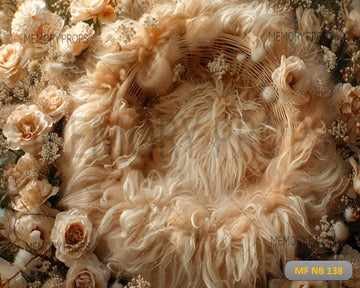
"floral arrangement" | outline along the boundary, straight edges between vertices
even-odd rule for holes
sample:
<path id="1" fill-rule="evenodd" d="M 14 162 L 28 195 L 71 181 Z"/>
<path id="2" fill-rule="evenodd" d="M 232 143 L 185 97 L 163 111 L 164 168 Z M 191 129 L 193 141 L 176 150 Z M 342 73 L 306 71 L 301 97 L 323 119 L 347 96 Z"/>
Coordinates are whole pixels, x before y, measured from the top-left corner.
<path id="1" fill-rule="evenodd" d="M 360 155 L 360 2 L 352 0 L 327 1 L 295 0 L 290 1 L 192 0 L 7 0 L 0 3 L 0 286 L 5 287 L 262 287 L 346 287 L 358 287 L 360 282 Z M 340 283 L 288 281 L 283 276 L 283 264 L 294 259 L 344 259 L 353 263 L 354 275 L 351 280 Z M 293 239 L 297 242 L 280 246 L 276 239 Z"/>

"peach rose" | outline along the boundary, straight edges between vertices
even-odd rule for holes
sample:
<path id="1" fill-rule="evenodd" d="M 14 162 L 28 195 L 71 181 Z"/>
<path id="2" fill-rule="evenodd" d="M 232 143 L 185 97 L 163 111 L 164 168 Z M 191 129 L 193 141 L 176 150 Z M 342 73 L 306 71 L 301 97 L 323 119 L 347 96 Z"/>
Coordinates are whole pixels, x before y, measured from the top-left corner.
<path id="1" fill-rule="evenodd" d="M 307 73 L 305 63 L 301 59 L 295 56 L 291 56 L 287 58 L 282 55 L 280 67 L 275 70 L 272 75 L 273 82 L 278 89 L 280 98 L 284 102 L 282 103 L 287 103 L 291 102 L 296 105 L 301 105 L 305 103 L 309 100 L 309 96 L 307 92 L 311 83 L 310 75 Z"/>
<path id="2" fill-rule="evenodd" d="M 95 17 L 100 14 L 104 11 L 109 0 L 72 0 L 70 4 L 70 7 L 71 19 L 73 22 L 77 22 L 89 19 L 93 17 Z"/>
<path id="3" fill-rule="evenodd" d="M 68 104 L 66 97 L 66 92 L 61 89 L 57 89 L 55 86 L 51 85 L 46 88 L 37 95 L 36 102 L 43 113 L 47 114 L 48 116 L 52 117 L 53 121 L 55 122 L 61 119 L 65 114 Z"/>
<path id="4" fill-rule="evenodd" d="M 53 123 L 52 119 L 39 110 L 38 106 L 34 105 L 27 106 L 29 105 L 22 104 L 13 111 L 8 118 L 6 123 L 3 128 L 3 134 L 7 137 L 10 149 L 17 150 L 21 149 L 25 151 L 25 152 L 34 153 L 38 152 L 41 147 L 43 139 L 42 139 L 41 135 L 47 134 L 51 130 Z"/>
<path id="5" fill-rule="evenodd" d="M 76 25 L 70 28 L 63 33 L 66 35 L 66 40 L 61 39 L 59 45 L 59 49 L 62 55 L 65 62 L 75 62 L 75 57 L 80 55 L 84 50 L 88 48 L 91 43 L 92 37 L 95 33 L 94 29 L 92 24 L 90 27 L 87 23 L 82 22 L 78 22 Z"/>
<path id="6" fill-rule="evenodd" d="M 56 217 L 54 228 L 51 233 L 51 238 L 56 248 L 56 257 L 63 262 L 69 267 L 77 260 L 81 258 L 89 252 L 92 252 L 95 247 L 97 234 L 95 229 L 94 229 L 85 212 L 77 209 L 72 209 L 68 211 L 59 213 Z"/>
<path id="7" fill-rule="evenodd" d="M 51 230 L 54 224 L 54 219 L 50 217 L 43 215 L 22 215 L 15 221 L 15 233 L 18 239 L 21 241 L 20 244 L 24 243 L 27 247 L 39 253 L 43 253 L 51 247 L 51 243 L 50 236 Z"/>
<path id="8" fill-rule="evenodd" d="M 24 69 L 28 61 L 27 57 L 24 53 L 24 49 L 19 42 L 15 42 L 15 43 L 3 45 L 0 48 L 0 82 L 2 82 L 8 86 L 14 86 L 24 73 Z"/>
<path id="9" fill-rule="evenodd" d="M 110 277 L 110 272 L 103 263 L 99 262 L 95 254 L 91 254 L 82 260 L 74 263 L 69 270 L 66 277 L 66 288 L 79 288 L 83 287 L 92 288 L 106 288 L 108 281 Z"/>

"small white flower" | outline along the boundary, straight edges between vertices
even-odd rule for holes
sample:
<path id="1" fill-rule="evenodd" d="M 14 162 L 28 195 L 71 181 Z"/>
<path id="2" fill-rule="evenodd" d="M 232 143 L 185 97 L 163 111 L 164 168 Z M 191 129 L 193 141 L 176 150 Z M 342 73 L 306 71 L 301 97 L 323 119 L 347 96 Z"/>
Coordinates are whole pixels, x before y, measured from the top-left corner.
<path id="1" fill-rule="evenodd" d="M 336 54 L 331 51 L 330 49 L 325 46 L 321 46 L 322 49 L 324 53 L 323 57 L 324 61 L 327 65 L 328 67 L 327 71 L 330 72 L 334 70 L 336 68 L 337 62 L 336 63 L 337 58 Z"/>
<path id="2" fill-rule="evenodd" d="M 48 63 L 45 68 L 44 71 L 52 74 L 62 74 L 66 69 L 65 65 L 62 63 L 57 63 L 53 62 L 55 63 Z"/>
<path id="3" fill-rule="evenodd" d="M 345 241 L 349 236 L 349 230 L 347 226 L 343 222 L 339 221 L 338 221 L 333 225 L 335 236 L 335 238 L 340 241 Z"/>
<path id="4" fill-rule="evenodd" d="M 159 20 L 153 17 L 147 16 L 145 20 L 144 21 L 144 25 L 145 29 L 147 29 L 155 27 L 158 29 L 162 29 L 161 28 L 159 24 L 160 23 Z"/>
<path id="5" fill-rule="evenodd" d="M 354 216 L 354 208 L 350 207 L 347 207 L 344 212 L 344 216 L 346 221 L 349 222 L 351 222 Z"/>

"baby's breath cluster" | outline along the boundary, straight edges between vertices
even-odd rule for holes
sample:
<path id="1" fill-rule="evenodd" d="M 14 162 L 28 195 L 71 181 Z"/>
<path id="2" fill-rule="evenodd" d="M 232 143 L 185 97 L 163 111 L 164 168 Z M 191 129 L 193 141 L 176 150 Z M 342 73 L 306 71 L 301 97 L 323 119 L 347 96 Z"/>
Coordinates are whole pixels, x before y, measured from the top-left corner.
<path id="1" fill-rule="evenodd" d="M 347 135 L 348 129 L 347 130 L 347 125 L 343 120 L 337 119 L 332 124 L 331 129 L 330 127 L 329 133 L 334 136 L 334 138 L 338 140 L 342 140 L 346 142 L 349 138 Z"/>
<path id="2" fill-rule="evenodd" d="M 328 216 L 326 215 L 322 217 L 320 221 L 320 225 L 315 226 L 315 230 L 320 234 L 318 235 L 314 235 L 314 239 L 318 241 L 320 247 L 326 247 L 324 248 L 334 249 L 335 247 L 336 240 L 335 239 L 335 234 L 334 227 L 335 221 L 333 220 L 328 221 Z"/>
<path id="3" fill-rule="evenodd" d="M 124 287 L 127 288 L 150 288 L 150 283 L 145 280 L 140 276 L 142 275 L 138 275 L 137 277 L 131 279 L 131 281 Z"/>
<path id="4" fill-rule="evenodd" d="M 220 55 L 212 61 L 208 63 L 208 67 L 210 72 L 220 81 L 227 72 L 229 68 L 229 64 L 227 62 L 225 55 Z"/>
<path id="5" fill-rule="evenodd" d="M 44 161 L 48 161 L 50 165 L 51 164 L 59 157 L 60 157 L 60 152 L 63 145 L 63 139 L 60 137 L 55 133 L 50 133 L 46 135 L 42 135 L 43 144 L 40 152 L 41 160 Z"/>

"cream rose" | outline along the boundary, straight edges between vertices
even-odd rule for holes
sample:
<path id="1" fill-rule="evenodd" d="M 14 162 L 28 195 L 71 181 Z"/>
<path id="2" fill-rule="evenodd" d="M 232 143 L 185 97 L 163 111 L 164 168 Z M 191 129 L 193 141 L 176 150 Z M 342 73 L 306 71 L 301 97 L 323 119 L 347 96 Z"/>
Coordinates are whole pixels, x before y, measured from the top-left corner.
<path id="1" fill-rule="evenodd" d="M 41 147 L 43 140 L 41 136 L 47 133 L 51 130 L 53 123 L 52 119 L 39 110 L 38 106 L 34 105 L 28 106 L 24 104 L 19 106 L 12 112 L 8 118 L 6 123 L 3 128 L 3 134 L 7 137 L 10 148 L 14 150 L 23 149 L 25 152 L 34 153 L 38 152 Z"/>
<path id="2" fill-rule="evenodd" d="M 61 89 L 57 89 L 54 85 L 49 86 L 39 93 L 35 101 L 43 113 L 47 114 L 47 115 L 52 117 L 53 121 L 55 122 L 61 119 L 65 115 L 68 104 L 66 92 Z"/>
<path id="3" fill-rule="evenodd" d="M 40 167 L 38 163 L 34 157 L 30 153 L 25 153 L 17 162 L 15 166 L 11 168 L 6 171 L 6 176 L 8 180 L 8 191 L 12 194 L 16 194 L 22 189 L 26 186 L 29 181 L 37 179 L 39 175 Z"/>
<path id="4" fill-rule="evenodd" d="M 360 7 L 355 7 L 354 10 L 353 8 L 349 14 L 349 19 L 351 19 L 353 23 L 352 31 L 351 32 L 355 37 L 360 38 Z"/>
<path id="5" fill-rule="evenodd" d="M 311 81 L 310 76 L 306 70 L 306 67 L 303 61 L 299 58 L 295 56 L 291 56 L 287 58 L 282 55 L 280 67 L 275 70 L 272 75 L 273 82 L 278 89 L 280 98 L 283 103 L 287 103 L 291 102 L 296 105 L 301 105 L 305 103 L 309 100 L 309 96 L 307 93 Z"/>
<path id="6" fill-rule="evenodd" d="M 110 277 L 110 272 L 103 263 L 99 262 L 95 254 L 91 254 L 82 260 L 74 263 L 69 270 L 66 277 L 66 288 L 80 288 L 84 287 L 89 288 L 106 288 L 108 281 Z"/>
<path id="7" fill-rule="evenodd" d="M 20 43 L 16 42 L 11 44 L 3 45 L 0 48 L 0 83 L 2 82 L 8 86 L 14 86 L 24 73 L 24 69 L 28 61 L 27 57 L 23 48 Z"/>
<path id="8" fill-rule="evenodd" d="M 349 147 L 358 154 L 360 153 L 358 146 L 358 141 L 360 133 L 360 124 L 358 120 L 360 112 L 360 86 L 355 86 L 354 88 L 351 84 L 348 83 L 344 84 L 339 84 L 334 88 L 334 93 L 338 101 L 338 106 L 339 119 L 341 124 L 346 130 L 345 137 L 344 139 Z M 358 174 L 356 177 L 358 184 L 358 193 L 360 193 L 360 178 Z M 339 129 L 343 129 L 338 126 L 335 131 Z M 353 180 L 354 184 L 356 182 L 354 178 Z"/>
<path id="9" fill-rule="evenodd" d="M 38 253 L 43 253 L 51 247 L 51 243 L 50 236 L 51 230 L 54 224 L 54 219 L 50 217 L 43 215 L 26 215 L 20 214 L 20 216 L 15 222 L 15 233 L 17 237 L 20 242 L 19 244 L 25 244 L 26 247 Z"/>
<path id="10" fill-rule="evenodd" d="M 360 111 L 360 104 L 358 100 L 360 99 L 360 86 L 353 87 L 351 84 L 347 83 L 345 84 L 338 84 L 335 88 L 334 93 L 339 101 L 339 112 L 343 114 L 353 114 L 351 113 L 358 114 Z"/>
<path id="11" fill-rule="evenodd" d="M 63 262 L 69 267 L 73 264 L 74 261 L 78 260 L 89 252 L 92 252 L 95 247 L 96 241 L 96 230 L 94 229 L 85 212 L 77 209 L 72 209 L 68 211 L 59 213 L 56 217 L 55 224 L 51 234 L 51 238 L 56 248 L 56 257 Z"/>
<path id="12" fill-rule="evenodd" d="M 75 22 L 86 20 L 96 16 L 100 14 L 104 11 L 109 0 L 72 0 L 70 4 L 70 12 L 72 17 L 71 18 L 72 21 Z"/>
<path id="13" fill-rule="evenodd" d="M 45 19 L 51 12 L 47 10 L 45 1 L 39 0 L 29 0 L 24 2 L 19 6 L 17 11 L 14 15 L 11 25 L 11 30 L 12 34 L 17 35 L 25 35 L 27 36 L 37 31 L 46 20 Z"/>
<path id="14" fill-rule="evenodd" d="M 61 39 L 59 45 L 59 50 L 63 57 L 63 62 L 75 62 L 75 57 L 80 55 L 84 50 L 88 48 L 91 43 L 93 35 L 95 34 L 92 24 L 90 27 L 87 23 L 82 22 L 78 22 L 76 25 L 70 28 L 63 33 L 66 35 L 66 40 Z"/>
<path id="15" fill-rule="evenodd" d="M 42 180 L 33 180 L 29 181 L 25 187 L 19 191 L 19 194 L 13 202 L 13 209 L 17 211 L 30 212 L 28 213 L 36 214 L 41 213 L 41 206 L 52 196 L 56 195 L 59 191 L 59 187 L 55 187 L 50 184 L 46 179 Z"/>
<path id="16" fill-rule="evenodd" d="M 53 37 L 59 34 L 64 24 L 64 20 L 56 14 L 50 12 L 46 7 L 45 1 L 39 0 L 27 0 L 20 5 L 17 12 L 14 15 L 11 25 L 12 35 L 19 41 L 25 45 L 33 48 L 36 54 L 41 53 L 47 50 L 49 42 L 54 41 Z"/>

